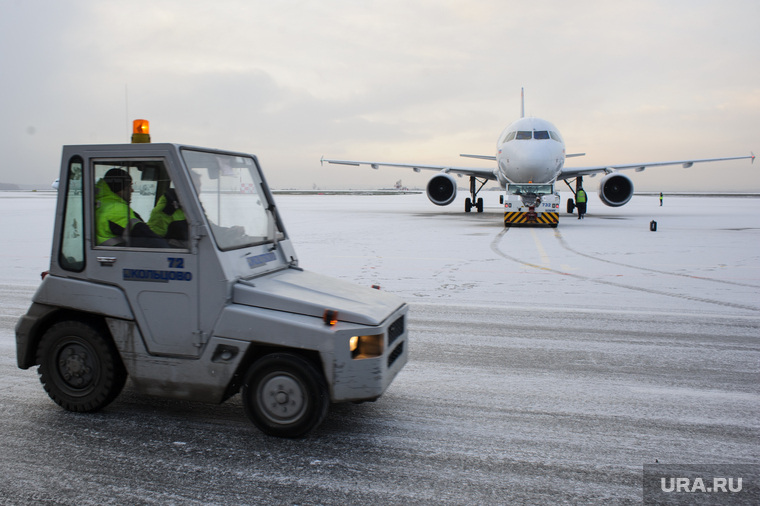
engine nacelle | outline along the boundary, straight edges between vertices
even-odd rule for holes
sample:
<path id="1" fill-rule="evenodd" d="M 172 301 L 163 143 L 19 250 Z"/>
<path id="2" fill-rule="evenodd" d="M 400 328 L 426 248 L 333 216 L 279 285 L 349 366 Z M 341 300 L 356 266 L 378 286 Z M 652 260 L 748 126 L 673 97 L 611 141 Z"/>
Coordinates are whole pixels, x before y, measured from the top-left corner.
<path id="1" fill-rule="evenodd" d="M 629 202 L 633 195 L 634 190 L 632 180 L 627 176 L 618 172 L 614 172 L 603 177 L 600 182 L 598 194 L 603 203 L 611 207 L 619 207 Z"/>
<path id="2" fill-rule="evenodd" d="M 441 206 L 448 205 L 453 202 L 456 197 L 457 185 L 455 178 L 447 173 L 441 173 L 431 178 L 427 185 L 426 192 L 429 200 L 436 205 Z"/>

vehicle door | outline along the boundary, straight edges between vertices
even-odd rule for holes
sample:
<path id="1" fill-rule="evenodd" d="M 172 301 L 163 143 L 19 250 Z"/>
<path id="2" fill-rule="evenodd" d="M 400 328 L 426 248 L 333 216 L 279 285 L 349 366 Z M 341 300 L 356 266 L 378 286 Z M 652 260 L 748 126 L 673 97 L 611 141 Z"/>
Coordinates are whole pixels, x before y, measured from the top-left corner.
<path id="1" fill-rule="evenodd" d="M 164 158 L 147 158 L 143 159 L 91 159 L 90 166 L 92 184 L 90 188 L 93 206 L 90 257 L 88 264 L 88 275 L 92 280 L 120 287 L 127 297 L 147 349 L 153 354 L 192 357 L 199 356 L 203 335 L 198 328 L 199 291 L 198 256 L 189 241 L 189 228 L 182 206 L 183 197 L 176 190 L 167 169 L 168 160 Z"/>

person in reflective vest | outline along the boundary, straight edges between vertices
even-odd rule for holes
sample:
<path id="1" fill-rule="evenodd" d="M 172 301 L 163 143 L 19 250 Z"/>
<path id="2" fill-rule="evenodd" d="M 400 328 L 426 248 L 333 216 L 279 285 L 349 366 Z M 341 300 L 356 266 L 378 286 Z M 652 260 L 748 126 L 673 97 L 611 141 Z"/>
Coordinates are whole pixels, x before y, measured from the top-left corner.
<path id="1" fill-rule="evenodd" d="M 578 219 L 582 219 L 584 214 L 586 213 L 587 201 L 587 195 L 585 191 L 581 188 L 579 188 L 576 193 L 576 206 L 578 210 Z"/>
<path id="2" fill-rule="evenodd" d="M 96 244 L 100 246 L 157 247 L 169 247 L 166 240 L 154 233 L 136 212 L 132 210 L 129 205 L 132 193 L 132 178 L 124 169 L 112 168 L 95 184 L 95 204 Z"/>
<path id="3" fill-rule="evenodd" d="M 178 200 L 175 189 L 169 188 L 159 199 L 156 205 L 153 209 L 147 223 L 151 230 L 168 241 L 171 246 L 178 247 L 187 247 L 188 231 L 187 220 Z"/>

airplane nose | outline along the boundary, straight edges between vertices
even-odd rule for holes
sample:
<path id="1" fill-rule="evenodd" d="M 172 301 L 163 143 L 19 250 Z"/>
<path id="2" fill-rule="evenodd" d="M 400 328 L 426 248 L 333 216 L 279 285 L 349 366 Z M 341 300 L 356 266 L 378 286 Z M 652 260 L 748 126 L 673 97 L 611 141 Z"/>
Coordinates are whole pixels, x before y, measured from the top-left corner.
<path id="1" fill-rule="evenodd" d="M 517 176 L 519 176 L 520 182 L 543 182 L 547 177 L 551 177 L 554 161 L 549 159 L 549 155 L 544 150 L 531 147 L 522 151 L 511 160 L 511 164 Z"/>

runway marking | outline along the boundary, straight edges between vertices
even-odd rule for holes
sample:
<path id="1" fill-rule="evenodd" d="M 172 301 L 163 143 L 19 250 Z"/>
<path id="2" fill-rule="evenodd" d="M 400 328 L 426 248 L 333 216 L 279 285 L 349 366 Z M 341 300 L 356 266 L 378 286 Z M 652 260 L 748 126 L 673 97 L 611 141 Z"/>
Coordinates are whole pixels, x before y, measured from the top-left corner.
<path id="1" fill-rule="evenodd" d="M 594 283 L 620 288 L 652 294 L 717 305 L 758 312 L 760 312 L 760 307 L 751 306 L 702 298 L 680 293 L 674 293 L 661 290 L 639 287 L 581 275 L 559 270 L 525 261 L 505 253 L 499 248 L 500 242 L 511 228 L 505 228 L 495 236 L 490 245 L 492 250 L 498 255 L 508 260 L 537 269 Z M 671 273 L 664 272 L 666 275 Z"/>
<path id="2" fill-rule="evenodd" d="M 537 234 L 536 233 L 535 228 L 531 228 L 531 233 L 533 237 L 535 243 L 543 264 L 547 266 L 551 265 L 551 261 L 544 248 Z"/>

